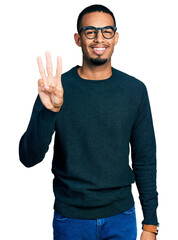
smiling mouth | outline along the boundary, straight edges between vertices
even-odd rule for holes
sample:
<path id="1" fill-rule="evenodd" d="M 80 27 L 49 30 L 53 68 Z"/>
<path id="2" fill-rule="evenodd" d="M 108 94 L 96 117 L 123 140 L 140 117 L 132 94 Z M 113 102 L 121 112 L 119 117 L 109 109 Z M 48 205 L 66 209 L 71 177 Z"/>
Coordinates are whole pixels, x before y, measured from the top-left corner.
<path id="1" fill-rule="evenodd" d="M 97 55 L 101 55 L 106 52 L 106 51 L 108 47 L 107 45 L 98 45 L 98 46 L 93 44 L 93 45 L 90 46 L 92 50 L 93 53 Z"/>
<path id="2" fill-rule="evenodd" d="M 108 48 L 104 47 L 91 47 L 92 51 L 96 54 L 99 55 L 103 54 L 106 50 Z"/>

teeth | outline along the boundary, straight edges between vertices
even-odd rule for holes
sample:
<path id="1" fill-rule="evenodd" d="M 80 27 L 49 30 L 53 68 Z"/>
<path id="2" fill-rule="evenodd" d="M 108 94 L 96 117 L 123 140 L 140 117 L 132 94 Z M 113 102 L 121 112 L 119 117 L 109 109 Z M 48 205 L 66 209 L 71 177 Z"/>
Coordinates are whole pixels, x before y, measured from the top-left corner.
<path id="1" fill-rule="evenodd" d="M 105 48 L 104 48 L 93 48 L 96 50 L 100 50 L 98 51 L 105 50 Z"/>

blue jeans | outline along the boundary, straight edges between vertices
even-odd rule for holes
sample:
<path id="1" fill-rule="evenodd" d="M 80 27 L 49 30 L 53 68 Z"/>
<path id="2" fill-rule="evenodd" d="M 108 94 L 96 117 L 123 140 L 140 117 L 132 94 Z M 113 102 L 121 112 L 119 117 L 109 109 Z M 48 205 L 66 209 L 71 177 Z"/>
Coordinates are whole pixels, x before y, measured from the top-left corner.
<path id="1" fill-rule="evenodd" d="M 90 219 L 81 219 L 67 218 L 60 215 L 54 211 L 53 228 L 54 240 L 112 240 L 136 240 L 137 236 L 137 226 L 136 222 L 135 205 L 132 208 L 124 212 L 110 217 L 95 219 L 96 220 Z"/>

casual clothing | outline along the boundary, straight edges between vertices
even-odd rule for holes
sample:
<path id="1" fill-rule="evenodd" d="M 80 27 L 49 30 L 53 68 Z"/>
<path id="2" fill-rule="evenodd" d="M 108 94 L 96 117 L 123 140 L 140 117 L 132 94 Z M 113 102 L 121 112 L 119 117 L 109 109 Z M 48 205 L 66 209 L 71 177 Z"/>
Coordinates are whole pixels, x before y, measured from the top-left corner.
<path id="1" fill-rule="evenodd" d="M 67 218 L 60 215 L 54 211 L 53 225 L 53 229 L 54 240 L 104 240 L 108 239 L 117 240 L 136 240 L 137 234 L 137 227 L 136 220 L 135 207 L 134 207 L 122 213 L 109 217 L 92 220 Z"/>
<path id="2" fill-rule="evenodd" d="M 62 75 L 62 84 L 64 91 L 64 102 L 59 112 L 54 112 L 44 107 L 38 94 L 35 102 L 29 124 L 27 129 L 20 141 L 19 146 L 20 161 L 27 167 L 31 167 L 40 162 L 44 159 L 45 154 L 48 150 L 54 131 L 55 133 L 54 152 L 52 164 L 52 171 L 54 175 L 53 188 L 55 196 L 54 210 L 66 218 L 87 219 L 95 219 L 111 217 L 130 209 L 134 205 L 134 201 L 131 189 L 131 185 L 135 180 L 137 185 L 144 216 L 143 223 L 156 225 L 158 223 L 156 211 L 158 204 L 158 194 L 156 188 L 156 145 L 151 112 L 147 90 L 145 84 L 139 80 L 112 67 L 112 76 L 107 79 L 99 80 L 89 80 L 81 78 L 77 71 L 78 65 Z M 130 167 L 129 163 L 129 159 L 130 147 L 132 163 Z"/>

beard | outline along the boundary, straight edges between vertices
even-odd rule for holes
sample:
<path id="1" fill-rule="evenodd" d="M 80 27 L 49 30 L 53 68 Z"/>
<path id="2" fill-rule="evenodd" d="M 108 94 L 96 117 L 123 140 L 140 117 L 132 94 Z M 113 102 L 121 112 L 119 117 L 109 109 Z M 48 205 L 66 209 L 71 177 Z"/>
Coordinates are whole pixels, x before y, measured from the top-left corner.
<path id="1" fill-rule="evenodd" d="M 107 59 L 94 58 L 90 58 L 90 62 L 94 65 L 99 66 L 105 64 L 107 61 Z"/>

